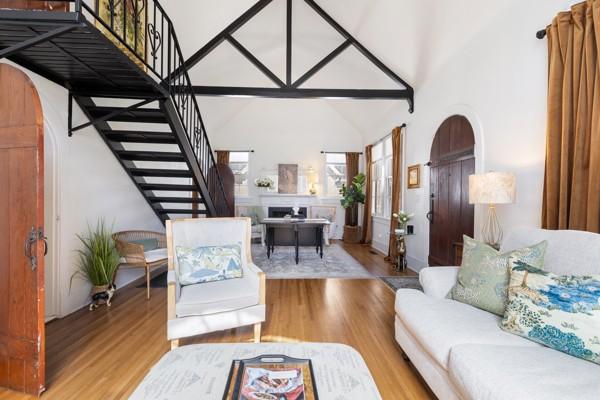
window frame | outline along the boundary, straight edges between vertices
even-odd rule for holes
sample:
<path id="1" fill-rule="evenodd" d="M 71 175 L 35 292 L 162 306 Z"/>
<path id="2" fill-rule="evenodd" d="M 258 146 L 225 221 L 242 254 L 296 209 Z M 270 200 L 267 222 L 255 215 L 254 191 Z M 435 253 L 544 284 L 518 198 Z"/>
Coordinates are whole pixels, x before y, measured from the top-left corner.
<path id="1" fill-rule="evenodd" d="M 371 160 L 372 168 L 372 198 L 371 217 L 391 219 L 391 202 L 392 194 L 391 181 L 393 178 L 393 152 L 390 134 L 373 145 L 373 149 L 377 146 L 381 146 L 381 151 L 376 151 L 381 155 Z M 378 202 L 381 201 L 382 210 L 378 210 Z M 377 166 L 379 166 L 381 172 L 380 176 L 377 172 Z"/>
<path id="2" fill-rule="evenodd" d="M 228 165 L 234 174 L 234 197 L 250 197 L 250 157 L 251 151 L 229 151 L 229 163 Z M 236 174 L 234 168 L 232 168 L 232 164 L 237 164 L 241 165 L 246 164 L 246 171 L 245 173 L 246 177 L 246 181 L 245 185 L 236 183 L 235 178 Z M 246 154 L 247 158 L 247 161 L 232 161 L 231 157 L 233 153 L 242 154 Z M 239 189 L 245 187 L 245 194 Z"/>
<path id="3" fill-rule="evenodd" d="M 340 198 L 339 188 L 336 185 L 335 189 L 335 193 L 330 193 L 329 175 L 329 165 L 343 165 L 344 169 L 344 175 L 341 181 L 344 185 L 347 181 L 347 174 L 345 157 L 343 154 L 334 152 L 325 152 L 324 155 L 324 188 L 323 195 L 326 197 L 333 197 Z M 344 162 L 328 162 L 328 155 L 335 155 L 344 157 Z"/>

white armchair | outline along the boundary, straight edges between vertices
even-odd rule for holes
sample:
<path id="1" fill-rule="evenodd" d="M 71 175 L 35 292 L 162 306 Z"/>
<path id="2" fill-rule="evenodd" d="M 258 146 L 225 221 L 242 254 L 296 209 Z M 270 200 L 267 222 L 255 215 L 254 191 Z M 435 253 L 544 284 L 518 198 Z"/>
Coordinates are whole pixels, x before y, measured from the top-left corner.
<path id="1" fill-rule="evenodd" d="M 265 294 L 266 280 L 264 272 L 253 264 L 251 256 L 251 222 L 249 218 L 202 218 L 194 219 L 166 220 L 168 259 L 168 312 L 167 335 L 172 348 L 178 347 L 179 339 L 192 336 L 254 324 L 254 341 L 260 342 L 261 324 L 266 318 Z M 243 277 L 234 279 L 183 286 L 178 283 L 178 264 L 175 250 L 177 245 L 193 248 L 200 246 L 215 246 L 241 243 Z"/>

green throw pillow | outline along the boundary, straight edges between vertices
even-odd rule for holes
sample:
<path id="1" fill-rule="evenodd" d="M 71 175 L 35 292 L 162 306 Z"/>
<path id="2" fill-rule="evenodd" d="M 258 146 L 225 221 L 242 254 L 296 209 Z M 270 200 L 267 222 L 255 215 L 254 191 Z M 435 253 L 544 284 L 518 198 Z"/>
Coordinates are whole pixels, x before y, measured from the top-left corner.
<path id="1" fill-rule="evenodd" d="M 211 282 L 242 277 L 241 244 L 234 245 L 214 246 L 203 246 L 191 249 L 186 247 L 176 246 L 176 253 L 178 264 L 179 281 L 181 285 L 189 285 L 193 284 Z"/>
<path id="2" fill-rule="evenodd" d="M 515 250 L 502 254 L 487 244 L 473 240 L 467 236 L 463 236 L 463 258 L 457 282 L 450 292 L 450 298 L 501 316 L 504 314 L 507 298 L 507 287 L 510 279 L 509 262 L 509 257 L 515 257 L 537 268 L 543 268 L 544 256 L 547 245 L 546 240 L 535 245 Z"/>
<path id="3" fill-rule="evenodd" d="M 148 239 L 132 240 L 128 242 L 130 243 L 139 244 L 143 246 L 144 252 L 154 250 L 158 248 L 158 239 L 154 238 L 150 238 Z"/>
<path id="4" fill-rule="evenodd" d="M 531 266 L 512 256 L 510 260 L 511 270 L 507 307 L 501 326 L 504 330 L 524 337 L 552 348 L 580 358 L 600 364 L 600 275 L 592 276 L 558 276 Z"/>

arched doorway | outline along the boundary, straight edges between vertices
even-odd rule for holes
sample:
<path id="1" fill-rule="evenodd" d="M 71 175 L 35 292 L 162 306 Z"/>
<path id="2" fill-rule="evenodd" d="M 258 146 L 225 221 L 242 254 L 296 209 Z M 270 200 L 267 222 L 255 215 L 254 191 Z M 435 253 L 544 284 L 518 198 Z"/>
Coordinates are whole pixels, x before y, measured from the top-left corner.
<path id="1" fill-rule="evenodd" d="M 430 266 L 455 265 L 456 252 L 462 250 L 462 234 L 473 236 L 474 228 L 474 207 L 468 203 L 468 176 L 475 173 L 475 140 L 472 126 L 464 116 L 454 115 L 445 120 L 438 129 L 432 144 L 430 158 L 430 209 L 428 216 L 430 223 L 430 230 L 429 253 L 428 261 Z"/>

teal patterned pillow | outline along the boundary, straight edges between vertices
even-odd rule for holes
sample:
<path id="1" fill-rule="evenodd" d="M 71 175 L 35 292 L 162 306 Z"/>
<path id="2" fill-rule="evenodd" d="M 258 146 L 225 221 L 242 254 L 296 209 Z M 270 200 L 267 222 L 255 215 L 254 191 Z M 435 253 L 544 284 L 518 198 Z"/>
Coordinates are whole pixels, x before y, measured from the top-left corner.
<path id="1" fill-rule="evenodd" d="M 511 256 L 510 263 L 512 269 L 508 291 L 508 304 L 501 325 L 503 329 L 573 356 L 600 364 L 600 275 L 592 276 L 559 276 L 543 271 Z"/>
<path id="2" fill-rule="evenodd" d="M 179 246 L 176 247 L 176 254 L 178 262 L 179 281 L 181 285 L 187 285 L 210 282 L 242 277 L 241 245 L 235 244 L 236 245 L 213 246 L 203 246 L 192 249 Z"/>
<path id="3" fill-rule="evenodd" d="M 510 279 L 509 258 L 513 256 L 538 268 L 542 269 L 547 242 L 543 241 L 535 245 L 515 250 L 505 253 L 501 253 L 487 244 L 472 239 L 467 236 L 463 236 L 463 254 L 462 265 L 459 271 L 457 282 L 448 296 L 453 299 L 501 316 L 504 314 L 507 297 L 507 287 Z"/>

